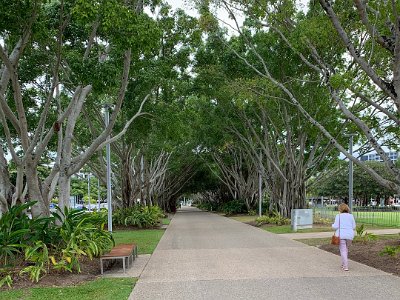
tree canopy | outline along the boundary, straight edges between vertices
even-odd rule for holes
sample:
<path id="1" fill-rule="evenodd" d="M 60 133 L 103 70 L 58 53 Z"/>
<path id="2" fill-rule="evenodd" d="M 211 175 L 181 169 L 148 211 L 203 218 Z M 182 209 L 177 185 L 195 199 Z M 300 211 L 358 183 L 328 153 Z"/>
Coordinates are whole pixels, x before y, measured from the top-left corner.
<path id="1" fill-rule="evenodd" d="M 173 210 L 179 197 L 184 194 L 196 194 L 196 198 L 224 202 L 231 200 L 242 201 L 248 209 L 254 208 L 259 198 L 259 175 L 263 186 L 263 198 L 269 200 L 269 210 L 276 210 L 283 216 L 289 216 L 291 209 L 306 206 L 306 190 L 328 171 L 340 168 L 339 152 L 356 164 L 357 174 L 393 193 L 400 192 L 400 168 L 387 156 L 387 148 L 399 152 L 400 34 L 400 4 L 394 1 L 310 1 L 306 9 L 300 9 L 298 0 L 269 1 L 193 1 L 200 15 L 197 19 L 180 9 L 174 10 L 162 1 L 121 0 L 103 1 L 63 0 L 36 1 L 1 1 L 0 24 L 0 202 L 0 212 L 28 199 L 38 201 L 32 211 L 37 215 L 48 215 L 50 199 L 58 198 L 61 207 L 68 207 L 71 193 L 71 179 L 80 171 L 91 172 L 105 185 L 105 145 L 111 142 L 114 203 L 123 206 L 159 204 L 164 210 Z M 364 163 L 347 150 L 348 134 L 354 134 L 359 154 L 374 150 L 382 157 L 383 163 Z M 227 10 L 232 25 L 229 31 L 213 7 Z M 111 113 L 109 126 L 104 125 L 105 106 Z M 333 196 L 343 193 L 331 186 Z M 379 192 L 371 185 L 368 194 Z"/>

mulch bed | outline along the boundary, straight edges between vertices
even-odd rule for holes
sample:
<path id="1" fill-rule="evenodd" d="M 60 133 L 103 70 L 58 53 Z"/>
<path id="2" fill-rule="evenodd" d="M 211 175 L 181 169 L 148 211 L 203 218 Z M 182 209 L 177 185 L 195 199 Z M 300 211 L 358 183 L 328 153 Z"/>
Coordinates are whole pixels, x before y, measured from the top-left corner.
<path id="1" fill-rule="evenodd" d="M 365 242 L 353 242 L 353 243 L 349 250 L 349 257 L 350 259 L 386 272 L 400 277 L 400 253 L 395 256 L 390 256 L 386 254 L 380 255 L 381 251 L 385 249 L 386 246 L 400 246 L 400 239 L 396 239 L 394 240 L 381 240 Z M 335 254 L 340 255 L 338 247 L 339 246 L 328 244 L 317 246 L 321 249 Z"/>
<path id="2" fill-rule="evenodd" d="M 81 262 L 81 273 L 71 273 L 67 271 L 62 272 L 55 270 L 50 270 L 50 272 L 40 279 L 38 283 L 31 281 L 27 275 L 14 278 L 12 288 L 15 289 L 35 287 L 51 287 L 70 286 L 93 280 L 100 276 L 100 262 L 98 258 L 91 260 L 83 258 Z M 4 285 L 0 290 L 7 290 L 9 289 L 7 285 Z"/>

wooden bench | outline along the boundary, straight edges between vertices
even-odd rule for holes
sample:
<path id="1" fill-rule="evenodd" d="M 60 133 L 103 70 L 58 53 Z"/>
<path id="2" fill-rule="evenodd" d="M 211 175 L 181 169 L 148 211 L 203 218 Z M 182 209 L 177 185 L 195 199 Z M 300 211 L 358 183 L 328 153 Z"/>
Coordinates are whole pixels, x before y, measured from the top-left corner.
<path id="1" fill-rule="evenodd" d="M 125 260 L 127 260 L 128 267 L 129 269 L 129 260 L 131 259 L 133 264 L 133 260 L 138 256 L 138 250 L 137 245 L 133 244 L 120 244 L 116 246 L 109 252 L 110 253 L 105 254 L 100 257 L 101 273 L 102 275 L 103 273 L 103 261 L 106 260 L 122 259 L 124 274 L 126 269 L 125 266 Z"/>

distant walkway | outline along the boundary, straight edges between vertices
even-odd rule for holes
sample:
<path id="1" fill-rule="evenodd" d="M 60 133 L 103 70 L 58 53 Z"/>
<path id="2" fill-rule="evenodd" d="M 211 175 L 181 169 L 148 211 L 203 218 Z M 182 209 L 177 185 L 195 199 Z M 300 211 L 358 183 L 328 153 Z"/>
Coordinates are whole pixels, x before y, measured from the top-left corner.
<path id="1" fill-rule="evenodd" d="M 139 300 L 150 299 L 198 300 L 219 299 L 308 299 L 399 299 L 400 291 L 400 278 L 370 267 L 354 262 L 350 262 L 350 272 L 341 271 L 339 257 L 335 255 L 304 244 L 215 214 L 203 212 L 195 208 L 189 207 L 177 212 L 140 277 L 129 299 Z"/>
<path id="2" fill-rule="evenodd" d="M 322 238 L 327 238 L 332 236 L 333 232 L 333 230 L 330 232 L 316 232 L 304 233 L 298 232 L 300 233 L 293 233 L 281 234 L 279 235 L 290 239 L 301 239 Z M 365 232 L 371 233 L 377 235 L 395 234 L 399 234 L 400 232 L 400 228 L 395 229 L 391 228 L 389 229 L 385 229 L 369 230 L 365 230 Z"/>

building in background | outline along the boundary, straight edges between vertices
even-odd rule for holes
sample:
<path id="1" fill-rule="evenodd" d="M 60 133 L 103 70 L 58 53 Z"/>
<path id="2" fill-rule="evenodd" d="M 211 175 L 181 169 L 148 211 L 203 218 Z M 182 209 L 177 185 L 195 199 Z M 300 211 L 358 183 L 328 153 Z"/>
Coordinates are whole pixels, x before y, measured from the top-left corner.
<path id="1" fill-rule="evenodd" d="M 371 153 L 363 155 L 360 158 L 361 161 L 383 161 L 383 160 L 380 156 L 380 155 L 375 152 L 376 153 Z M 386 153 L 390 159 L 394 162 L 400 157 L 400 152 L 390 151 Z"/>

